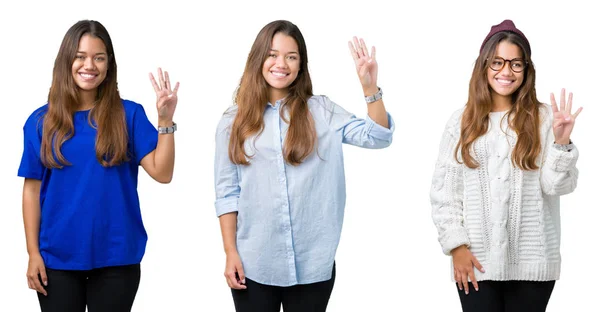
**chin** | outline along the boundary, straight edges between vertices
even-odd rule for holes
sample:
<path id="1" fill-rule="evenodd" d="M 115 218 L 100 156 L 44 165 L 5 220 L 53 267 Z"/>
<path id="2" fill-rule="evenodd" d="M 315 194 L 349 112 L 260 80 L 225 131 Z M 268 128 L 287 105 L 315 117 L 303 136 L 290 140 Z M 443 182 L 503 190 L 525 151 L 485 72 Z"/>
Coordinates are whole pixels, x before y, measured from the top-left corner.
<path id="1" fill-rule="evenodd" d="M 518 90 L 516 89 L 507 90 L 505 89 L 499 88 L 495 88 L 493 89 L 494 93 L 495 93 L 501 96 L 511 96 Z"/>
<path id="2" fill-rule="evenodd" d="M 276 82 L 278 83 L 270 83 L 270 82 L 268 83 L 271 88 L 278 89 L 285 89 L 289 87 L 291 85 L 287 83 Z"/>
<path id="3" fill-rule="evenodd" d="M 77 86 L 80 90 L 85 91 L 92 91 L 97 89 L 99 87 L 95 85 L 77 84 Z"/>

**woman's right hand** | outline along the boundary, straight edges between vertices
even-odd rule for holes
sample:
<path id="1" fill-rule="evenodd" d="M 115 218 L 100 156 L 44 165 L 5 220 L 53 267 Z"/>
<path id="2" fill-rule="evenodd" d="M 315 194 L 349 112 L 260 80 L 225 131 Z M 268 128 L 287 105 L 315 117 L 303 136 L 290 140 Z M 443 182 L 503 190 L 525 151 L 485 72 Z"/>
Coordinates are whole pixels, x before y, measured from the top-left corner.
<path id="1" fill-rule="evenodd" d="M 230 288 L 235 289 L 246 289 L 245 280 L 245 276 L 241 260 L 237 251 L 233 251 L 226 254 L 226 266 L 224 275 L 228 284 Z"/>
<path id="2" fill-rule="evenodd" d="M 378 91 L 377 83 L 378 67 L 376 59 L 376 51 L 374 45 L 371 49 L 371 54 L 370 54 L 364 41 L 361 37 L 360 41 L 355 35 L 352 41 L 348 41 L 348 46 L 351 54 L 354 60 L 357 73 L 364 92 L 368 95 L 372 95 Z"/>
<path id="3" fill-rule="evenodd" d="M 44 286 L 47 286 L 48 282 L 44 262 L 42 257 L 40 254 L 30 255 L 27 272 L 27 279 L 29 288 L 37 291 L 47 297 L 47 293 Z M 41 282 L 39 281 L 41 276 Z"/>
<path id="4" fill-rule="evenodd" d="M 480 272 L 484 273 L 485 271 L 479 262 L 476 258 L 470 251 L 467 246 L 461 245 L 451 251 L 452 256 L 453 260 L 454 270 L 454 277 L 461 292 L 464 288 L 466 294 L 470 293 L 469 292 L 469 287 L 468 283 L 470 279 L 476 291 L 478 291 L 478 285 L 475 276 L 474 272 L 473 267 L 476 267 Z"/>

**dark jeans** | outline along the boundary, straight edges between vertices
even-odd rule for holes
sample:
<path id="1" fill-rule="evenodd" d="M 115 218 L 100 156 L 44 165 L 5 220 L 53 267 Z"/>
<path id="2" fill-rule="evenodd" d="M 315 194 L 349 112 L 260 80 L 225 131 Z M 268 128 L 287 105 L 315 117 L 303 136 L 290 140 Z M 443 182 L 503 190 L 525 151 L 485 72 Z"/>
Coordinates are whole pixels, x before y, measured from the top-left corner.
<path id="1" fill-rule="evenodd" d="M 110 267 L 82 271 L 60 270 L 46 269 L 49 284 L 45 288 L 48 295 L 37 293 L 42 312 L 84 312 L 87 304 L 88 312 L 130 312 L 138 289 L 140 278 L 140 264 Z"/>
<path id="2" fill-rule="evenodd" d="M 260 284 L 246 278 L 246 283 L 247 289 L 243 290 L 238 290 L 232 289 L 232 293 L 236 312 L 279 312 L 282 304 L 284 312 L 325 312 L 335 281 L 335 262 L 334 265 L 331 280 L 310 284 L 305 284 L 286 287 L 271 286 Z"/>
<path id="3" fill-rule="evenodd" d="M 527 281 L 483 281 L 478 283 L 479 291 L 475 291 L 472 283 L 469 283 L 469 295 L 459 289 L 459 294 L 463 312 L 529 312 L 544 312 L 548 303 L 556 281 L 539 282 Z"/>

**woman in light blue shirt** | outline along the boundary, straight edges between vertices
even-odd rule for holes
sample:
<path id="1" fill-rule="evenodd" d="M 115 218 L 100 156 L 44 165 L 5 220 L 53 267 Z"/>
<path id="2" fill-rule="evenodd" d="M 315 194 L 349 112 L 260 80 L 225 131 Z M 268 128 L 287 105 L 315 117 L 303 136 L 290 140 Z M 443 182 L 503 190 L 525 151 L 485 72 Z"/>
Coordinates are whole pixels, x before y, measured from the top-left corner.
<path id="1" fill-rule="evenodd" d="M 324 96 L 313 96 L 305 42 L 297 26 L 287 21 L 270 22 L 259 33 L 250 51 L 233 106 L 226 111 L 217 127 L 215 165 L 216 212 L 220 222 L 226 254 L 225 278 L 232 290 L 236 311 L 279 311 L 282 304 L 285 311 L 325 311 L 335 280 L 334 260 L 342 226 L 346 196 L 342 147 L 342 143 L 373 149 L 384 148 L 391 144 L 394 124 L 390 115 L 386 112 L 377 83 L 377 65 L 374 48 L 369 52 L 363 40 L 355 38 L 349 44 L 368 107 L 368 115 L 363 119 L 356 117 Z"/>

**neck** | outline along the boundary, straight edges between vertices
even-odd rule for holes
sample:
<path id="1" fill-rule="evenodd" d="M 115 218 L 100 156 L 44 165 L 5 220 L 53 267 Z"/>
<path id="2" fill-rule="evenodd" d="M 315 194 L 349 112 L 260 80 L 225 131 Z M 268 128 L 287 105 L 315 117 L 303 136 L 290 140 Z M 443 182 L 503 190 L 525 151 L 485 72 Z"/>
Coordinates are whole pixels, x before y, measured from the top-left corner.
<path id="1" fill-rule="evenodd" d="M 508 110 L 512 107 L 512 98 L 509 94 L 509 96 L 504 96 L 494 93 L 492 95 L 492 112 L 500 112 Z"/>
<path id="2" fill-rule="evenodd" d="M 96 89 L 88 91 L 80 90 L 79 95 L 80 104 L 78 108 L 78 110 L 88 110 L 92 108 L 93 108 L 96 99 L 97 93 L 97 89 Z"/>
<path id="3" fill-rule="evenodd" d="M 287 94 L 287 90 L 283 90 L 270 88 L 269 97 L 269 104 L 270 102 L 273 106 L 279 100 L 280 100 L 286 97 L 288 93 Z"/>

